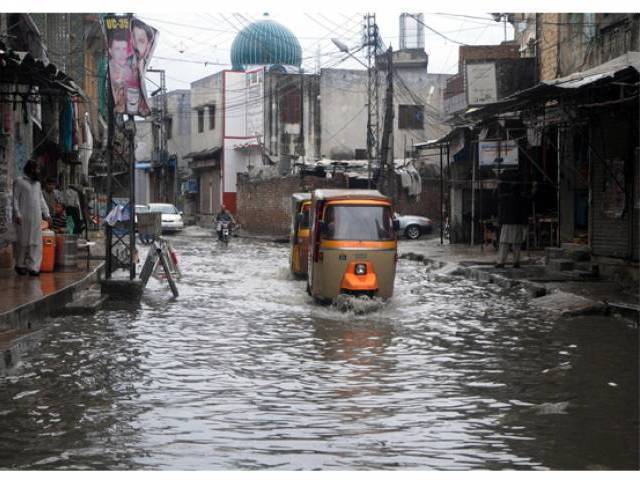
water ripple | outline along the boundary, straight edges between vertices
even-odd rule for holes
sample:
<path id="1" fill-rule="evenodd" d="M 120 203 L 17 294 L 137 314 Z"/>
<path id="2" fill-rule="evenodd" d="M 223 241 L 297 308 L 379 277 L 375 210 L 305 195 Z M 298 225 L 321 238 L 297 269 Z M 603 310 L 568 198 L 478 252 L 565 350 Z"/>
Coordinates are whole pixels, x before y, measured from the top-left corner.
<path id="1" fill-rule="evenodd" d="M 107 310 L 90 317 L 59 318 L 47 328 L 36 347 L 22 354 L 20 366 L 0 377 L 0 467 L 23 469 L 330 469 L 582 469 L 594 464 L 637 469 L 638 383 L 637 346 L 627 326 L 576 318 L 559 323 L 530 308 L 522 292 L 480 285 L 469 280 L 428 272 L 419 263 L 399 262 L 395 297 L 385 304 L 316 306 L 305 293 L 304 282 L 293 280 L 288 271 L 286 246 L 234 239 L 224 252 L 208 239 L 174 237 L 183 273 L 178 301 L 171 300 L 166 285 L 152 278 L 139 307 Z M 589 439 L 580 432 L 589 424 Z"/>

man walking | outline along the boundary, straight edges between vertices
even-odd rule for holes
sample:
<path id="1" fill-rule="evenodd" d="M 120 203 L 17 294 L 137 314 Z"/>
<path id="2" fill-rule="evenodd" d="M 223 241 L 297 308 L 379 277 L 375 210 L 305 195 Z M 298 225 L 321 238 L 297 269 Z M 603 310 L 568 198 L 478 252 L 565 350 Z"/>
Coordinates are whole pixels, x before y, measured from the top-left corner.
<path id="1" fill-rule="evenodd" d="M 13 185 L 13 217 L 16 224 L 16 239 L 15 246 L 16 256 L 15 260 L 16 264 L 15 269 L 18 274 L 23 275 L 29 274 L 33 276 L 39 275 L 40 266 L 42 258 L 42 242 L 41 221 L 45 219 L 51 221 L 49 210 L 43 196 L 39 180 L 39 171 L 37 163 L 33 160 L 29 160 L 24 167 L 24 176 L 16 179 Z"/>
<path id="2" fill-rule="evenodd" d="M 498 187 L 499 201 L 499 221 L 501 228 L 499 243 L 498 259 L 495 268 L 503 268 L 507 259 L 508 253 L 511 247 L 514 259 L 513 268 L 520 268 L 520 255 L 522 243 L 526 240 L 528 225 L 529 199 L 522 194 L 522 189 L 519 183 L 514 181 L 510 182 L 501 182 Z"/>

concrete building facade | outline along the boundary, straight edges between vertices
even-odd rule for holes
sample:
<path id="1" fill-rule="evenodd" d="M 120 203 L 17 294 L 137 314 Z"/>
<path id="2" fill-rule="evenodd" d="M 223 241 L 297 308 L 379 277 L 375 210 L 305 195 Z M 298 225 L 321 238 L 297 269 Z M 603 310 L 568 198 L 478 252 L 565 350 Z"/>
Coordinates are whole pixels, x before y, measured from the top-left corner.
<path id="1" fill-rule="evenodd" d="M 223 72 L 219 72 L 191 83 L 190 108 L 190 151 L 183 157 L 190 160 L 187 166 L 191 171 L 191 187 L 185 191 L 185 197 L 189 199 L 188 203 L 193 206 L 189 212 L 198 223 L 210 224 L 215 213 L 219 210 L 221 202 L 221 166 L 223 139 Z"/>
<path id="2" fill-rule="evenodd" d="M 418 49 L 394 51 L 393 61 L 395 77 L 394 82 L 394 158 L 404 158 L 411 149 L 411 145 L 442 136 L 448 131 L 443 115 L 443 94 L 447 80 L 451 76 L 447 74 L 432 74 L 427 72 L 428 58 L 424 50 Z M 368 74 L 365 70 L 322 69 L 320 78 L 321 143 L 321 156 L 334 159 L 366 159 L 367 95 Z M 384 117 L 386 78 L 384 58 L 379 57 L 379 96 L 380 106 L 379 131 L 381 136 Z"/>

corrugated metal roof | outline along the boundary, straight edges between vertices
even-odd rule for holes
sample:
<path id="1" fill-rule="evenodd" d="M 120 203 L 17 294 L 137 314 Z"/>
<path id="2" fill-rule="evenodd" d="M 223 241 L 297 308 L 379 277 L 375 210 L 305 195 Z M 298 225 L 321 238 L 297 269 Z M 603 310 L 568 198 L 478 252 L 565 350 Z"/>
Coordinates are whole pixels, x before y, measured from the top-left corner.
<path id="1" fill-rule="evenodd" d="M 505 112 L 515 111 L 528 104 L 534 99 L 541 101 L 545 101 L 562 96 L 567 89 L 577 89 L 601 81 L 613 78 L 627 70 L 634 71 L 640 74 L 640 52 L 629 51 L 625 54 L 592 68 L 563 77 L 541 82 L 532 87 L 515 93 L 499 101 L 484 106 L 473 112 L 466 111 L 470 119 L 478 119 Z"/>
<path id="2" fill-rule="evenodd" d="M 18 84 L 24 84 L 42 87 L 47 87 L 68 92 L 73 95 L 78 95 L 87 98 L 82 90 L 66 73 L 59 69 L 53 64 L 34 57 L 31 53 L 27 52 L 10 50 L 0 41 L 0 73 L 12 79 Z"/>
<path id="3" fill-rule="evenodd" d="M 640 73 L 640 52 L 634 52 L 632 51 L 595 67 L 563 77 L 551 80 L 540 82 L 544 84 L 561 88 L 578 88 L 591 83 L 607 78 L 611 78 L 617 73 L 628 68 L 632 68 Z"/>
<path id="4" fill-rule="evenodd" d="M 309 192 L 300 192 L 296 193 L 292 193 L 292 199 L 294 199 L 298 202 L 300 202 L 311 199 L 311 193 Z"/>

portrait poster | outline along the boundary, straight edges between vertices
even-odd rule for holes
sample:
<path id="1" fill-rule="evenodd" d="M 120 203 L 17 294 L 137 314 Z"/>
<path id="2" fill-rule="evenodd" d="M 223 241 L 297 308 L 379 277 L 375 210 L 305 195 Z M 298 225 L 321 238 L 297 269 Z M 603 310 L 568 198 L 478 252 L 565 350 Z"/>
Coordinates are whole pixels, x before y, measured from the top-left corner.
<path id="1" fill-rule="evenodd" d="M 144 81 L 146 69 L 156 44 L 157 30 L 149 26 L 131 15 L 106 15 L 103 22 L 107 44 L 109 77 L 114 103 L 114 113 L 119 114 L 126 114 L 147 117 L 151 113 Z"/>

